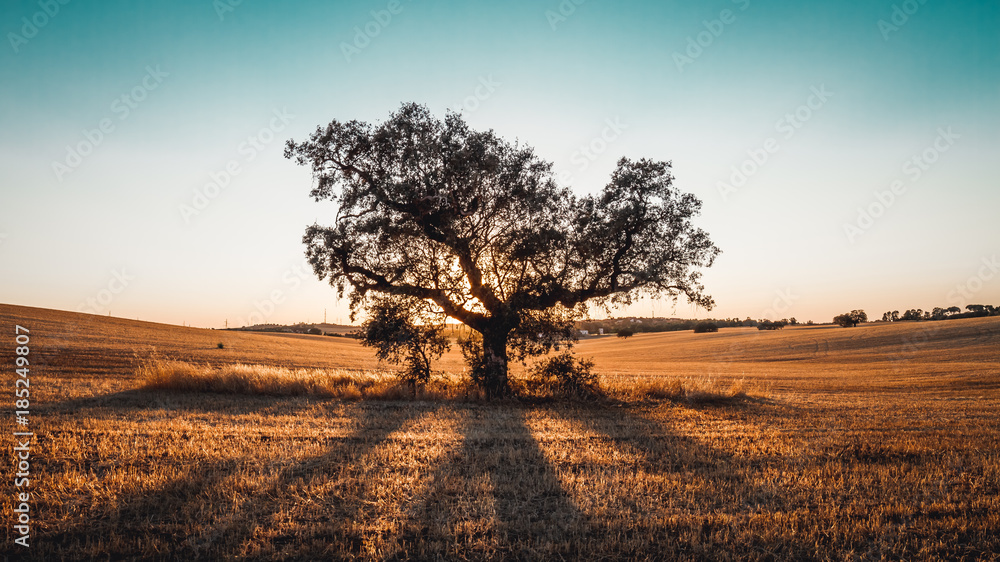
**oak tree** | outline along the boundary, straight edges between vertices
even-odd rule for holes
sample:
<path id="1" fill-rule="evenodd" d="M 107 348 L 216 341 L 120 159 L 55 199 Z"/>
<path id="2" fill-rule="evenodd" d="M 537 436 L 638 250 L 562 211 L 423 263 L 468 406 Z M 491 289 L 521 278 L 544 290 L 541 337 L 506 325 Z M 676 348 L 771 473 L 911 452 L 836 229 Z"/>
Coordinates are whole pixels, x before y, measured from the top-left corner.
<path id="1" fill-rule="evenodd" d="M 573 322 L 588 305 L 608 307 L 629 304 L 642 295 L 681 296 L 710 310 L 714 303 L 700 282 L 699 268 L 710 266 L 720 251 L 692 220 L 701 210 L 700 200 L 675 188 L 669 162 L 621 158 L 607 185 L 597 194 L 577 194 L 555 182 L 552 165 L 538 157 L 530 146 L 506 141 L 492 131 L 473 131 L 459 114 L 448 113 L 443 120 L 433 116 L 425 106 L 406 103 L 381 124 L 336 120 L 315 130 L 306 141 L 286 143 L 285 156 L 310 167 L 314 181 L 311 194 L 317 200 L 333 200 L 338 208 L 332 224 L 308 226 L 305 234 L 306 254 L 316 274 L 349 296 L 353 313 L 363 308 L 374 297 L 424 301 L 442 318 L 458 319 L 481 335 L 480 353 L 472 359 L 472 375 L 490 398 L 508 393 L 508 361 L 545 352 L 558 342 L 573 338 Z"/>

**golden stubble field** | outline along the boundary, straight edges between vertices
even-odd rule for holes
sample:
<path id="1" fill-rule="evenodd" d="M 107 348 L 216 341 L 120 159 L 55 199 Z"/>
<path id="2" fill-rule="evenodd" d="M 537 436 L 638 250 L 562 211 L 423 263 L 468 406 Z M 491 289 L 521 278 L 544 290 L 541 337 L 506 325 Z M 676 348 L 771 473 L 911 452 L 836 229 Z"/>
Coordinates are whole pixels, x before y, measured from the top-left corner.
<path id="1" fill-rule="evenodd" d="M 5 424 L 4 554 L 15 559 L 66 560 L 364 559 L 1000 559 L 1000 318 L 839 328 L 829 326 L 789 328 L 779 333 L 727 328 L 716 334 L 669 333 L 588 339 L 577 346 L 612 388 L 660 377 L 722 387 L 738 380 L 754 390 L 749 398 L 714 402 L 667 401 L 504 403 L 465 401 L 350 401 L 303 396 L 199 394 L 144 390 L 137 369 L 151 357 L 207 364 L 241 363 L 348 371 L 376 369 L 371 352 L 346 339 L 210 331 L 0 304 L 0 347 L 10 404 L 13 400 L 14 324 L 31 329 L 32 524 L 31 549 L 13 545 L 13 421 Z M 443 369 L 461 371 L 457 350 L 440 362 Z"/>

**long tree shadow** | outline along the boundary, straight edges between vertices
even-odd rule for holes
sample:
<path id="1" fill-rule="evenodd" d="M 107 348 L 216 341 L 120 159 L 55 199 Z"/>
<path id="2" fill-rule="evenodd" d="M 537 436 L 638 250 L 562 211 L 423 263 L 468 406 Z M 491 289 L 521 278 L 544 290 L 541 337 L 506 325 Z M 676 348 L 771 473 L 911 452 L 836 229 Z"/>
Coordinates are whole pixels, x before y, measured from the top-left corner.
<path id="1" fill-rule="evenodd" d="M 172 413 L 187 412 L 211 412 L 228 415 L 241 415 L 255 413 L 294 413 L 293 410 L 326 400 L 310 396 L 281 396 L 213 393 L 209 392 L 180 392 L 138 388 L 115 392 L 33 405 L 33 409 L 40 415 L 55 415 L 71 413 L 75 416 L 98 415 L 114 416 L 119 419 L 133 413 L 154 410 L 164 410 Z"/>
<path id="2" fill-rule="evenodd" d="M 363 548 L 364 537 L 353 532 L 353 526 L 363 504 L 375 501 L 357 488 L 364 485 L 364 480 L 351 481 L 340 478 L 347 468 L 369 478 L 373 477 L 361 463 L 362 458 L 411 421 L 438 410 L 437 404 L 395 403 L 368 403 L 361 405 L 351 435 L 328 441 L 329 446 L 321 453 L 300 459 L 274 475 L 255 497 L 234 508 L 217 520 L 208 534 L 195 544 L 196 553 L 212 559 L 270 559 L 301 558 L 303 551 L 311 554 L 330 549 L 334 545 L 357 553 Z M 303 502 L 314 503 L 321 499 L 326 509 L 309 519 L 295 512 L 295 525 L 282 527 L 281 523 Z M 313 491 L 320 487 L 326 488 L 319 499 Z"/>
<path id="3" fill-rule="evenodd" d="M 152 559 L 291 559 L 345 557 L 404 559 L 476 558 L 545 559 L 607 557 L 644 558 L 738 556 L 747 552 L 723 541 L 762 510 L 790 510 L 794 507 L 770 480 L 756 477 L 772 463 L 768 454 L 739 454 L 740 446 L 699 438 L 673 427 L 668 418 L 653 419 L 648 408 L 571 405 L 532 407 L 503 404 L 449 406 L 460 429 L 461 445 L 448 448 L 434 464 L 399 468 L 398 448 L 375 450 L 396 432 L 421 417 L 443 411 L 439 404 L 369 403 L 350 405 L 344 434 L 299 436 L 296 441 L 221 459 L 201 456 L 163 480 L 93 506 L 69 497 L 69 508 L 86 512 L 46 531 L 46 543 L 87 555 Z M 406 521 L 392 529 L 384 550 L 373 550 L 369 530 L 360 525 L 380 502 L 407 503 Z M 809 556 L 801 546 L 779 536 L 741 546 L 779 557 Z M 383 496 L 375 493 L 384 470 L 427 470 L 432 472 Z M 147 396 L 144 391 L 122 393 L 77 404 L 101 407 L 121 403 L 140 411 Z M 572 430 L 545 435 L 544 420 Z"/>
<path id="4" fill-rule="evenodd" d="M 603 548 L 634 559 L 669 557 L 721 558 L 745 556 L 750 551 L 766 558 L 810 558 L 810 545 L 799 545 L 780 536 L 763 537 L 769 534 L 766 529 L 748 532 L 755 517 L 763 513 L 794 510 L 787 487 L 778 485 L 766 473 L 768 469 L 785 463 L 775 451 L 742 455 L 736 452 L 748 448 L 742 437 L 734 437 L 723 447 L 673 428 L 667 423 L 650 419 L 647 412 L 631 407 L 596 407 L 551 409 L 552 415 L 580 425 L 598 438 L 595 447 L 611 448 L 623 457 L 619 469 L 633 474 L 620 478 L 625 487 L 603 491 L 616 497 L 616 508 L 608 511 L 618 519 L 595 522 L 615 538 L 616 545 Z"/>
<path id="5" fill-rule="evenodd" d="M 159 410 L 169 417 L 184 413 L 210 413 L 228 416 L 237 416 L 254 414 L 267 415 L 287 415 L 316 404 L 329 403 L 329 399 L 308 395 L 268 395 L 203 392 L 184 392 L 139 388 L 110 393 L 39 404 L 32 408 L 40 415 L 53 416 L 70 414 L 75 417 L 112 417 L 119 420 Z"/>
<path id="6" fill-rule="evenodd" d="M 519 406 L 487 405 L 469 407 L 463 429 L 463 445 L 448 462 L 437 467 L 426 490 L 408 510 L 409 519 L 397 539 L 394 551 L 385 553 L 384 559 L 469 559 L 490 558 L 513 559 L 571 559 L 580 557 L 591 537 L 589 521 L 565 491 L 552 463 L 548 460 L 526 422 L 526 409 Z"/>
<path id="7" fill-rule="evenodd" d="M 411 419 L 427 410 L 408 404 L 370 404 L 354 405 L 348 435 L 305 437 L 306 442 L 320 445 L 322 452 L 304 456 L 295 456 L 295 446 L 303 443 L 270 444 L 277 456 L 263 456 L 259 450 L 246 450 L 241 456 L 218 460 L 162 458 L 161 462 L 185 463 L 178 474 L 159 484 L 99 498 L 102 503 L 94 504 L 78 498 L 61 498 L 68 525 L 50 524 L 45 531 L 45 544 L 57 550 L 31 549 L 38 559 L 51 558 L 55 552 L 78 552 L 81 557 L 96 556 L 112 558 L 133 557 L 145 559 L 230 559 L 243 556 L 268 558 L 267 553 L 252 552 L 255 539 L 272 526 L 280 512 L 296 502 L 295 488 L 305 481 L 334 473 L 342 466 L 356 461 Z M 295 539 L 278 535 L 264 543 L 278 547 Z M 95 488 L 102 492 L 101 478 L 91 472 Z M 155 471 L 155 467 L 138 467 L 142 470 Z"/>

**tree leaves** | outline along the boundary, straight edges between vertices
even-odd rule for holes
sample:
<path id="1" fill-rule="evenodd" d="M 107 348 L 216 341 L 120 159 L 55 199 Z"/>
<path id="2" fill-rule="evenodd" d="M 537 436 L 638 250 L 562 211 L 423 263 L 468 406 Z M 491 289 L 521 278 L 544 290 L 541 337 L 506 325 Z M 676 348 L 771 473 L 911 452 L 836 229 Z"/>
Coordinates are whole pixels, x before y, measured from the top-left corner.
<path id="1" fill-rule="evenodd" d="M 343 291 L 345 283 L 352 288 L 351 303 L 355 312 L 370 292 L 432 302 L 440 314 L 454 317 L 480 332 L 515 336 L 519 356 L 549 349 L 532 341 L 530 333 L 570 335 L 572 320 L 592 302 L 605 307 L 629 303 L 642 294 L 683 296 L 709 309 L 714 304 L 699 281 L 698 268 L 710 266 L 719 252 L 706 233 L 691 224 L 701 207 L 699 199 L 674 188 L 670 162 L 621 158 L 607 186 L 598 194 L 579 197 L 554 182 L 551 164 L 540 159 L 530 147 L 506 142 L 492 131 L 472 131 L 459 114 L 450 113 L 440 121 L 424 106 L 406 103 L 381 125 L 334 121 L 302 142 L 287 141 L 285 156 L 311 168 L 315 181 L 311 196 L 340 203 L 334 226 L 308 226 L 303 241 L 315 273 Z"/>

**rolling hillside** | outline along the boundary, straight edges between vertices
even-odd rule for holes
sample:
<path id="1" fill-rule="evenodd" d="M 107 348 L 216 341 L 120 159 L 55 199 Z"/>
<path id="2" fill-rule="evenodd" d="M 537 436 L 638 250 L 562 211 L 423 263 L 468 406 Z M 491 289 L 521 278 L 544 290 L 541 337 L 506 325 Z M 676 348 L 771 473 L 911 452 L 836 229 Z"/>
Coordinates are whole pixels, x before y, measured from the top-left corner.
<path id="1" fill-rule="evenodd" d="M 776 390 L 844 391 L 878 388 L 917 388 L 946 390 L 953 387 L 1000 388 L 1000 317 L 936 322 L 873 324 L 848 329 L 833 326 L 793 327 L 780 331 L 761 331 L 751 328 L 733 328 L 707 334 L 680 332 L 639 334 L 624 340 L 612 336 L 586 337 L 573 348 L 580 355 L 594 359 L 599 374 L 616 377 L 657 376 L 744 379 L 767 382 Z M 331 368 L 359 370 L 389 367 L 377 363 L 372 352 L 353 339 L 306 335 L 210 330 L 12 305 L 0 305 L 0 325 L 5 333 L 13 334 L 14 323 L 30 329 L 33 358 L 45 376 L 60 379 L 113 379 L 127 387 L 138 363 L 152 356 L 198 363 L 254 363 L 299 368 Z M 456 345 L 436 366 L 440 369 L 459 373 L 464 367 Z M 0 351 L 4 357 L 13 353 L 11 345 Z"/>

